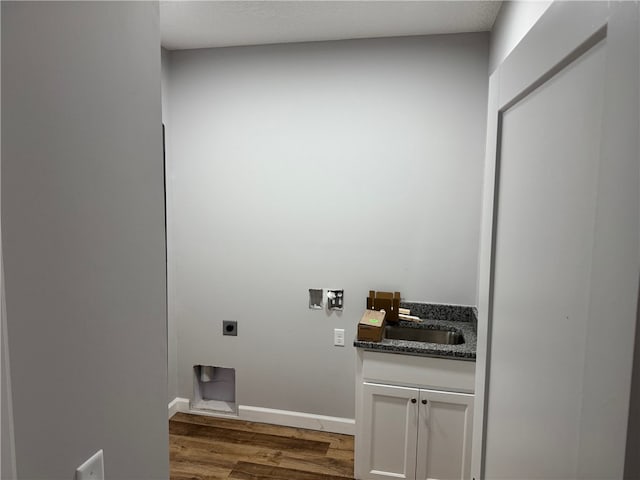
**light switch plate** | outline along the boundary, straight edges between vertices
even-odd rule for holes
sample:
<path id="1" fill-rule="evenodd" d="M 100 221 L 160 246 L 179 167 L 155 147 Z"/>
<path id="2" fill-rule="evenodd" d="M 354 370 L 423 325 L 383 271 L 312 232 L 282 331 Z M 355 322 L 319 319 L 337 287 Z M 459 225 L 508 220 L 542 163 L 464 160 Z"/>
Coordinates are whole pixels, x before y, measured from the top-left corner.
<path id="1" fill-rule="evenodd" d="M 336 329 L 338 328 L 334 329 L 334 346 L 344 346 L 345 344 L 345 330 L 343 329 Z"/>
<path id="2" fill-rule="evenodd" d="M 101 449 L 79 467 L 76 469 L 75 480 L 105 480 L 104 473 L 104 467 L 103 450 Z"/>

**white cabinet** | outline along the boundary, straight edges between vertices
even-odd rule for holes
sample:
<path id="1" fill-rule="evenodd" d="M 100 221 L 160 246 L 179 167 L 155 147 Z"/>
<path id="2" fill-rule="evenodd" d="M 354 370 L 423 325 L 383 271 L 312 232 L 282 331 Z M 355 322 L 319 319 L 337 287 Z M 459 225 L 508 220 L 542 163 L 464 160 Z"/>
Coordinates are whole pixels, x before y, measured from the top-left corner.
<path id="1" fill-rule="evenodd" d="M 449 479 L 464 480 L 470 478 L 470 469 L 472 433 L 472 423 L 474 395 L 470 394 L 425 390 L 421 390 L 420 395 L 417 436 L 416 467 L 416 480 L 437 479 Z"/>
<path id="2" fill-rule="evenodd" d="M 365 448 L 365 457 L 363 461 L 367 474 L 366 478 L 376 479 L 387 478 L 414 479 L 416 474 L 416 459 L 418 415 L 417 400 L 421 391 L 417 389 L 365 383 L 363 387 L 363 412 Z"/>
<path id="3" fill-rule="evenodd" d="M 474 394 L 468 391 L 475 372 L 474 363 L 428 358 L 410 357 L 370 352 L 359 352 L 356 416 L 356 437 L 355 472 L 358 480 L 380 479 L 443 480 L 447 479 L 466 480 L 470 478 L 471 440 Z M 450 382 L 439 388 L 429 381 L 429 373 L 443 362 L 454 362 L 454 365 L 442 364 L 445 368 L 452 368 L 459 373 L 458 381 Z M 426 377 L 417 376 L 418 368 L 411 373 L 411 364 L 416 367 L 416 361 L 425 363 Z M 389 362 L 382 368 L 375 367 L 375 362 Z M 387 376 L 390 372 L 396 372 L 395 380 Z"/>

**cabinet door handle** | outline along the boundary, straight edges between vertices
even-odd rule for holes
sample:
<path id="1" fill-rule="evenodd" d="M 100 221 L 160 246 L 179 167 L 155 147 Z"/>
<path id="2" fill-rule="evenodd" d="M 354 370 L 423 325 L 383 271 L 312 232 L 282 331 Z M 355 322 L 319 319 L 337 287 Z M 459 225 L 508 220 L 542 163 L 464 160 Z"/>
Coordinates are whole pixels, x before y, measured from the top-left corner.
<path id="1" fill-rule="evenodd" d="M 416 398 L 412 398 L 411 401 L 411 403 L 415 404 L 417 401 L 417 399 Z"/>
<path id="2" fill-rule="evenodd" d="M 424 405 L 426 405 L 428 403 L 426 399 L 424 399 L 420 402 Z"/>

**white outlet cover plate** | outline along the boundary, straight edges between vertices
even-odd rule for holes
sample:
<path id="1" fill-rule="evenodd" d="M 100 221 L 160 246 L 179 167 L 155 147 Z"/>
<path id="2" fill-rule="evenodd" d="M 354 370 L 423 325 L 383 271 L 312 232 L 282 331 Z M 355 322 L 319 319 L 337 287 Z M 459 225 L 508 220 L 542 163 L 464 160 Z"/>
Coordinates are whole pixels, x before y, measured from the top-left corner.
<path id="1" fill-rule="evenodd" d="M 79 467 L 76 469 L 75 480 L 104 480 L 104 467 L 103 450 L 101 449 Z"/>

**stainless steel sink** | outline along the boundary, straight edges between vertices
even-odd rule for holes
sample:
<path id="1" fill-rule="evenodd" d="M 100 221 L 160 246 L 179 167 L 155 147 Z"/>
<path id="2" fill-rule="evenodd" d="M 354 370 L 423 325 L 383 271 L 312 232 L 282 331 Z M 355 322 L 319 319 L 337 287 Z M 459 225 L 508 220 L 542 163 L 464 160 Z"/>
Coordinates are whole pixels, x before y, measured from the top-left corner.
<path id="1" fill-rule="evenodd" d="M 385 338 L 390 339 L 424 342 L 442 344 L 448 344 L 455 345 L 464 343 L 464 339 L 461 333 L 454 331 L 416 328 L 404 327 L 392 325 L 385 326 Z"/>

